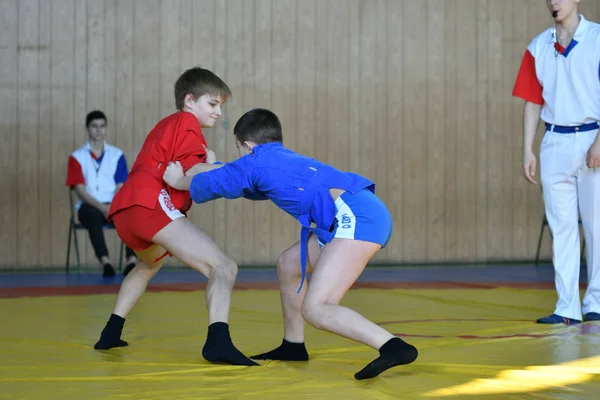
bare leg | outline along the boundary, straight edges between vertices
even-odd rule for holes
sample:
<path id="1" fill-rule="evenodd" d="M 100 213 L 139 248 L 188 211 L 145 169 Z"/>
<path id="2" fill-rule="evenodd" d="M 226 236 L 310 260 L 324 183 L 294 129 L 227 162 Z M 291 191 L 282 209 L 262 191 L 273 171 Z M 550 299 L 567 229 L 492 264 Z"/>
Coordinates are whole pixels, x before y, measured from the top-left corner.
<path id="1" fill-rule="evenodd" d="M 113 313 L 124 319 L 145 291 L 148 283 L 151 279 L 160 269 L 164 262 L 164 258 L 155 262 L 155 260 L 163 255 L 166 250 L 161 246 L 156 244 L 145 250 L 141 251 L 136 251 L 138 258 L 136 265 L 126 277 L 122 283 L 119 292 L 116 305 Z"/>
<path id="2" fill-rule="evenodd" d="M 192 268 L 198 270 L 209 279 L 206 291 L 206 298 L 210 324 L 207 340 L 203 349 L 203 355 L 208 361 L 221 362 L 237 365 L 257 365 L 236 349 L 230 339 L 228 320 L 233 284 L 237 274 L 237 265 L 225 255 L 207 235 L 186 218 L 178 218 L 159 231 L 152 239 L 155 245 L 143 252 L 137 252 L 137 256 L 141 260 L 125 279 L 120 291 L 114 313 L 95 348 L 102 349 L 128 345 L 119 339 L 124 322 L 124 318 L 144 292 L 149 281 L 156 273 L 162 264 L 162 260 L 154 262 L 167 249 L 171 254 Z M 111 340 L 105 340 L 105 333 L 110 334 Z M 114 339 L 117 330 L 119 342 Z"/>
<path id="3" fill-rule="evenodd" d="M 319 258 L 311 279 L 311 285 L 306 294 L 302 307 L 302 314 L 309 323 L 318 329 L 325 330 L 365 344 L 380 351 L 381 356 L 354 376 L 358 379 L 372 378 L 392 366 L 413 362 L 417 356 L 416 349 L 351 309 L 338 305 L 343 297 L 363 271 L 368 261 L 381 248 L 378 244 L 356 240 L 340 239 L 335 239 L 326 246 Z"/>
<path id="4" fill-rule="evenodd" d="M 228 322 L 232 291 L 238 270 L 237 264 L 226 256 L 212 240 L 199 228 L 186 218 L 179 218 L 165 227 L 154 236 L 153 241 L 162 245 L 174 256 L 185 264 L 198 271 L 208 278 L 208 281 L 205 294 L 209 316 L 209 323 L 220 322 Z"/>
<path id="5" fill-rule="evenodd" d="M 218 322 L 228 322 L 228 315 L 231 302 L 231 294 L 237 271 L 237 265 L 231 260 L 225 256 L 209 237 L 191 222 L 185 218 L 178 218 L 165 227 L 154 236 L 153 240 L 156 244 L 145 250 L 136 252 L 139 261 L 136 266 L 127 276 L 122 283 L 114 313 L 124 319 L 144 292 L 150 279 L 155 275 L 163 264 L 164 259 L 154 262 L 166 252 L 165 248 L 182 262 L 199 271 L 209 279 L 206 291 L 207 306 L 209 311 L 209 323 Z"/>
<path id="6" fill-rule="evenodd" d="M 284 323 L 284 338 L 291 342 L 304 342 L 304 330 L 305 322 L 301 313 L 301 307 L 309 285 L 306 281 L 300 293 L 297 292 L 300 285 L 301 276 L 300 263 L 300 244 L 299 242 L 294 245 L 283 252 L 278 259 L 277 270 Z M 315 236 L 311 235 L 308 242 L 308 258 L 307 273 L 312 272 L 314 266 L 321 252 L 321 249 Z"/>
<path id="7" fill-rule="evenodd" d="M 306 296 L 302 309 L 302 313 L 307 322 L 319 329 L 328 331 L 365 344 L 378 350 L 383 344 L 394 336 L 382 328 L 350 309 L 339 305 L 340 301 L 363 271 L 369 259 L 380 249 L 380 245 L 373 243 L 354 240 L 340 239 L 334 239 L 323 250 L 311 279 L 311 285 Z"/>
<path id="8" fill-rule="evenodd" d="M 282 253 L 278 259 L 277 269 L 284 324 L 284 339 L 281 346 L 271 351 L 250 357 L 256 359 L 268 359 L 294 361 L 305 361 L 309 359 L 304 343 L 304 332 L 305 322 L 301 313 L 301 308 L 309 283 L 305 282 L 300 293 L 297 292 L 300 285 L 301 276 L 300 263 L 300 243 L 298 242 Z M 311 235 L 308 242 L 308 259 L 307 272 L 311 272 L 321 252 L 316 236 Z"/>
<path id="9" fill-rule="evenodd" d="M 200 272 L 208 278 L 208 282 L 205 293 L 209 317 L 209 325 L 207 339 L 202 351 L 203 358 L 211 362 L 219 362 L 236 365 L 259 365 L 244 355 L 233 345 L 229 331 L 228 319 L 234 282 L 237 276 L 238 268 L 237 264 L 227 257 L 213 241 L 201 229 L 185 218 L 179 218 L 168 225 L 160 231 L 153 237 L 153 241 L 168 249 L 171 254 L 190 267 Z"/>
<path id="10" fill-rule="evenodd" d="M 164 258 L 156 262 L 154 261 L 166 252 L 161 246 L 155 244 L 146 250 L 136 252 L 138 259 L 136 266 L 127 276 L 124 280 L 120 288 L 114 311 L 102 332 L 100 338 L 93 348 L 99 350 L 107 350 L 116 347 L 128 346 L 127 342 L 121 339 L 122 331 L 126 317 L 144 292 L 150 279 L 158 272 L 164 261 Z"/>

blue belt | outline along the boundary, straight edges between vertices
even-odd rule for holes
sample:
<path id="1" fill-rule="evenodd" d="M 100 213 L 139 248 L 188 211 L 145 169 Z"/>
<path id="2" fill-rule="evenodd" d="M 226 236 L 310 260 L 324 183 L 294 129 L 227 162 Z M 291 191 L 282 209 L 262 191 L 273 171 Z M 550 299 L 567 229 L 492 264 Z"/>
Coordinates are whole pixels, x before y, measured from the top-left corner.
<path id="1" fill-rule="evenodd" d="M 306 278 L 306 273 L 308 258 L 308 239 L 310 232 L 310 228 L 304 226 L 301 228 L 300 251 L 301 277 L 301 282 L 299 287 L 297 293 L 300 293 L 304 282 Z"/>
<path id="2" fill-rule="evenodd" d="M 591 123 L 577 126 L 561 126 L 553 125 L 545 122 L 546 130 L 551 131 L 558 133 L 568 133 L 583 132 L 593 130 L 600 128 L 598 122 Z"/>
<path id="3" fill-rule="evenodd" d="M 308 239 L 311 231 L 316 235 L 319 240 L 329 241 L 332 239 L 326 239 L 328 235 L 334 235 L 330 232 L 314 227 L 312 228 L 308 226 L 303 225 L 301 229 L 300 238 L 300 255 L 301 277 L 301 282 L 297 292 L 299 294 L 303 286 L 303 284 L 306 279 L 306 274 L 308 259 Z"/>

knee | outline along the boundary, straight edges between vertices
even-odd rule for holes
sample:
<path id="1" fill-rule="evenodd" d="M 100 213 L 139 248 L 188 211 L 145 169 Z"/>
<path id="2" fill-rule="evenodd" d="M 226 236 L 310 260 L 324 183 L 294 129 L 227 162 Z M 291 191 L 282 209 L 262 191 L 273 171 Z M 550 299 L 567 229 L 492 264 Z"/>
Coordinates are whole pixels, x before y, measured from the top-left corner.
<path id="1" fill-rule="evenodd" d="M 82 225 L 86 224 L 87 225 L 91 225 L 95 226 L 97 225 L 101 226 L 105 221 L 104 214 L 94 207 L 85 203 L 81 205 L 81 206 L 77 214 L 78 218 Z"/>
<path id="2" fill-rule="evenodd" d="M 300 276 L 300 262 L 299 255 L 292 251 L 285 251 L 278 257 L 277 264 L 277 271 L 279 279 L 294 279 Z"/>
<path id="3" fill-rule="evenodd" d="M 100 219 L 85 219 L 81 220 L 80 218 L 80 223 L 83 227 L 89 231 L 95 233 L 96 237 L 100 236 L 104 237 L 104 232 L 103 227 L 104 221 Z"/>
<path id="4" fill-rule="evenodd" d="M 126 279 L 132 276 L 142 276 L 148 281 L 158 272 L 163 264 L 162 259 L 160 262 L 153 264 L 149 266 L 146 262 L 137 262 L 135 268 L 134 267 L 128 275 Z"/>
<path id="5" fill-rule="evenodd" d="M 211 275 L 217 275 L 223 279 L 229 282 L 234 282 L 237 276 L 238 270 L 238 265 L 233 261 L 229 259 L 224 259 L 212 266 Z"/>
<path id="6" fill-rule="evenodd" d="M 323 317 L 323 305 L 319 303 L 314 302 L 310 302 L 304 301 L 301 308 L 301 314 L 305 321 L 315 328 L 320 330 L 324 330 Z"/>

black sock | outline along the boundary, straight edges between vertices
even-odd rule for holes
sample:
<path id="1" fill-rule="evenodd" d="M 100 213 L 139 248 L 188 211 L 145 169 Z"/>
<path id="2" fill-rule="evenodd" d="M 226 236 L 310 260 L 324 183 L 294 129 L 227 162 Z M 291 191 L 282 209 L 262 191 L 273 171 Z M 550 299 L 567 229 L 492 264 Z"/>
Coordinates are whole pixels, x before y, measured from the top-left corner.
<path id="1" fill-rule="evenodd" d="M 380 356 L 370 363 L 360 371 L 355 374 L 355 378 L 359 380 L 371 378 L 377 376 L 386 370 L 395 366 L 409 364 L 416 360 L 418 353 L 417 349 L 413 346 L 396 337 L 391 339 L 380 348 Z"/>
<path id="2" fill-rule="evenodd" d="M 109 263 L 105 263 L 103 266 L 103 276 L 106 277 L 110 277 L 115 276 L 115 271 L 113 266 Z"/>
<path id="3" fill-rule="evenodd" d="M 272 351 L 249 357 L 253 359 L 264 360 L 272 360 L 295 361 L 308 361 L 309 357 L 308 353 L 305 346 L 304 342 L 300 343 L 296 343 L 287 341 L 284 338 L 282 344 L 277 348 Z"/>
<path id="4" fill-rule="evenodd" d="M 125 320 L 125 319 L 115 314 L 111 314 L 111 315 L 105 327 L 101 333 L 99 341 L 95 344 L 94 349 L 99 350 L 105 350 L 110 349 L 116 347 L 123 347 L 128 345 L 128 343 L 120 339 Z"/>
<path id="5" fill-rule="evenodd" d="M 233 365 L 238 365 L 253 366 L 260 365 L 251 360 L 238 350 L 232 342 L 229 331 L 229 327 L 227 323 L 221 322 L 217 322 L 210 325 L 208 331 L 207 339 L 202 351 L 202 355 L 208 362 L 225 363 Z"/>

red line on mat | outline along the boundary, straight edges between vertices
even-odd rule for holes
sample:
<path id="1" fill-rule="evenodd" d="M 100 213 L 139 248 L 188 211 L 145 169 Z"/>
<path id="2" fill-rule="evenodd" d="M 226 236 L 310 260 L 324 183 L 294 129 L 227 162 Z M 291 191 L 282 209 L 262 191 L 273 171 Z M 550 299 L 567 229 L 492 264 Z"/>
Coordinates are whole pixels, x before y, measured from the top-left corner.
<path id="1" fill-rule="evenodd" d="M 367 288 L 388 289 L 491 289 L 503 287 L 525 289 L 554 289 L 554 283 L 500 282 L 481 283 L 469 282 L 358 282 L 354 284 L 353 289 Z M 0 289 L 0 298 L 40 297 L 49 296 L 59 296 L 105 294 L 117 294 L 120 284 L 108 284 L 106 285 L 93 285 L 50 287 L 34 287 L 4 288 Z M 172 283 L 148 285 L 147 292 L 183 292 L 204 290 L 206 283 Z M 240 282 L 235 285 L 235 290 L 278 290 L 278 282 Z"/>

